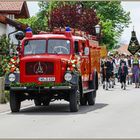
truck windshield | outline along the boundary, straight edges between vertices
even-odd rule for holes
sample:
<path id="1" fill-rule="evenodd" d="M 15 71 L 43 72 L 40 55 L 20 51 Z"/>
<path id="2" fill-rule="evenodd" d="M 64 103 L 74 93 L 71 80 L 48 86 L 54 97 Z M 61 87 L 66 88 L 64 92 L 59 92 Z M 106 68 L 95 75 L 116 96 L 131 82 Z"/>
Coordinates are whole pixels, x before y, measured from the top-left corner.
<path id="1" fill-rule="evenodd" d="M 26 40 L 24 43 L 24 55 L 38 54 L 42 54 L 46 53 L 46 40 Z"/>
<path id="2" fill-rule="evenodd" d="M 48 42 L 48 47 L 47 52 L 51 54 L 70 54 L 70 41 L 69 40 L 57 39 L 49 39 Z"/>

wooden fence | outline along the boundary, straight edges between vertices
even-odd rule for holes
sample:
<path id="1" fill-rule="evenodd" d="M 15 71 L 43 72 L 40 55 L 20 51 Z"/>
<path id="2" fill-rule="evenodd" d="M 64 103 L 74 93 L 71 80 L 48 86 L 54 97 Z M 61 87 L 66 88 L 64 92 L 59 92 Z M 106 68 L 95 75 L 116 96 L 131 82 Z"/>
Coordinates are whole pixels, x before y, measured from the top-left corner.
<path id="1" fill-rule="evenodd" d="M 5 103 L 5 99 L 4 86 L 4 77 L 0 77 L 0 103 Z"/>

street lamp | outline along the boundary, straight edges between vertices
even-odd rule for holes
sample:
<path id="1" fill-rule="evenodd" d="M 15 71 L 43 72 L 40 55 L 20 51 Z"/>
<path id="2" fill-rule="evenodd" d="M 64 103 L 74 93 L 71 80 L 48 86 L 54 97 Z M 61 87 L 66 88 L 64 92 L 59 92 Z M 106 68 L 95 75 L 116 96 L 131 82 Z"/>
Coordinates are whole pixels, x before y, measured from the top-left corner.
<path id="1" fill-rule="evenodd" d="M 95 27 L 95 31 L 97 36 L 97 39 L 100 41 L 101 27 L 98 23 Z"/>
<path id="2" fill-rule="evenodd" d="M 96 34 L 99 35 L 101 30 L 101 27 L 98 23 L 95 27 Z"/>

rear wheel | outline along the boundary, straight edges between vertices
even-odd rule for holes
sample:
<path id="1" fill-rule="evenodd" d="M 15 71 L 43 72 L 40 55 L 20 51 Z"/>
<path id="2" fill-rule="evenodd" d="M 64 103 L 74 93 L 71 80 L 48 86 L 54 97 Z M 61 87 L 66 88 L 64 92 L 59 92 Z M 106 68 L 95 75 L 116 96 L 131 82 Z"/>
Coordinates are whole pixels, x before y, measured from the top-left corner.
<path id="1" fill-rule="evenodd" d="M 84 96 L 80 98 L 80 105 L 85 106 L 83 105 L 87 105 L 87 96 L 85 94 Z"/>
<path id="2" fill-rule="evenodd" d="M 98 89 L 98 75 L 97 71 L 94 71 L 93 75 L 93 79 L 94 80 L 90 81 L 89 86 L 90 89 L 94 89 L 94 91 L 87 93 L 87 97 L 88 105 L 94 105 L 95 104 L 96 92 Z M 106 88 L 104 86 L 103 84 L 103 88 Z"/>
<path id="3" fill-rule="evenodd" d="M 80 96 L 79 98 L 80 94 L 78 89 L 76 90 L 75 90 L 71 93 L 70 94 L 70 111 L 73 112 L 77 112 L 79 109 L 79 102 Z"/>
<path id="4" fill-rule="evenodd" d="M 96 92 L 97 91 L 94 91 L 89 93 L 88 92 L 87 97 L 88 105 L 95 105 Z"/>
<path id="5" fill-rule="evenodd" d="M 12 91 L 10 91 L 10 107 L 12 112 L 19 112 L 21 104 L 21 102 L 18 94 L 17 94 Z"/>

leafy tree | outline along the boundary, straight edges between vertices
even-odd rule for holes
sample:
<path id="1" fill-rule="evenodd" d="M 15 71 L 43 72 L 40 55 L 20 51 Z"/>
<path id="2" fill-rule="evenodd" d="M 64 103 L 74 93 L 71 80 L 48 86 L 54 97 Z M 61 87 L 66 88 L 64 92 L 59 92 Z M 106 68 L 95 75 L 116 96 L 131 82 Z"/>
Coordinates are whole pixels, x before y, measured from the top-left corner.
<path id="1" fill-rule="evenodd" d="M 88 12 L 81 17 L 82 18 L 78 17 L 79 15 L 76 9 L 74 10 L 75 5 L 80 6 L 85 10 L 89 11 L 93 10 L 97 15 L 99 18 L 100 24 L 102 28 L 101 40 L 100 44 L 106 44 L 108 49 L 114 48 L 115 44 L 117 43 L 120 36 L 124 29 L 124 28 L 128 27 L 128 26 L 130 22 L 130 14 L 129 12 L 125 12 L 121 5 L 121 1 L 52 1 L 48 2 L 42 1 L 44 2 L 39 2 L 40 11 L 39 12 L 36 16 L 32 17 L 31 18 L 22 20 L 22 23 L 27 23 L 33 30 L 35 34 L 39 30 L 45 30 L 43 31 L 50 30 L 56 26 L 62 26 L 63 28 L 64 24 L 67 24 L 72 25 L 72 29 L 74 27 L 78 27 L 77 23 L 78 24 L 79 24 L 80 29 L 85 30 L 85 28 L 88 32 L 89 28 L 91 28 L 90 33 L 95 34 L 95 29 L 94 31 L 93 26 L 98 22 L 97 20 L 94 24 L 93 22 L 88 22 L 90 17 L 88 14 L 92 12 Z M 67 22 L 63 22 L 62 17 L 64 18 L 68 21 Z M 61 17 L 60 20 L 56 15 L 60 15 Z M 85 26 L 86 22 L 90 27 Z M 68 9 L 63 9 L 66 5 Z M 66 14 L 66 11 L 69 11 L 68 14 Z M 61 21 L 60 25 L 59 20 Z M 57 22 L 53 22 L 57 20 Z M 76 18 L 78 18 L 78 19 L 77 21 Z M 79 20 L 78 22 L 79 18 L 81 22 Z M 93 32 L 91 32 L 92 29 Z M 75 22 L 76 24 L 73 23 Z"/>
<path id="2" fill-rule="evenodd" d="M 56 1 L 49 5 L 49 6 L 52 11 L 53 12 L 55 8 L 59 9 L 61 6 L 62 5 L 76 5 L 74 4 L 81 5 L 85 9 L 90 9 L 94 10 L 96 9 L 97 16 L 99 17 L 101 26 L 102 28 L 102 38 L 101 42 L 102 44 L 106 44 L 108 49 L 109 49 L 113 48 L 124 29 L 124 28 L 128 27 L 128 26 L 130 22 L 130 14 L 129 12 L 125 12 L 121 5 L 121 2 L 119 1 L 100 1 L 102 2 L 96 1 L 72 1 L 74 2 L 66 1 Z M 88 19 L 87 17 L 86 19 Z"/>
<path id="3" fill-rule="evenodd" d="M 76 4 L 72 5 L 66 4 L 61 3 L 63 4 L 58 7 L 55 7 L 51 13 L 50 16 L 49 24 L 51 28 L 51 30 L 56 27 L 63 27 L 63 28 L 68 25 L 73 28 L 75 28 L 79 29 L 83 31 L 85 31 L 91 34 L 95 34 L 95 30 L 94 26 L 98 24 L 99 20 L 96 15 L 96 12 L 93 10 L 89 8 L 83 8 L 81 4 Z"/>
<path id="4" fill-rule="evenodd" d="M 38 31 L 44 31 L 48 30 L 48 14 L 47 14 L 49 10 L 49 3 L 44 1 L 45 2 L 39 2 L 38 4 L 40 8 L 40 10 L 36 15 L 26 19 L 18 19 L 16 20 L 31 27 L 33 31 L 33 33 L 38 33 Z"/>

